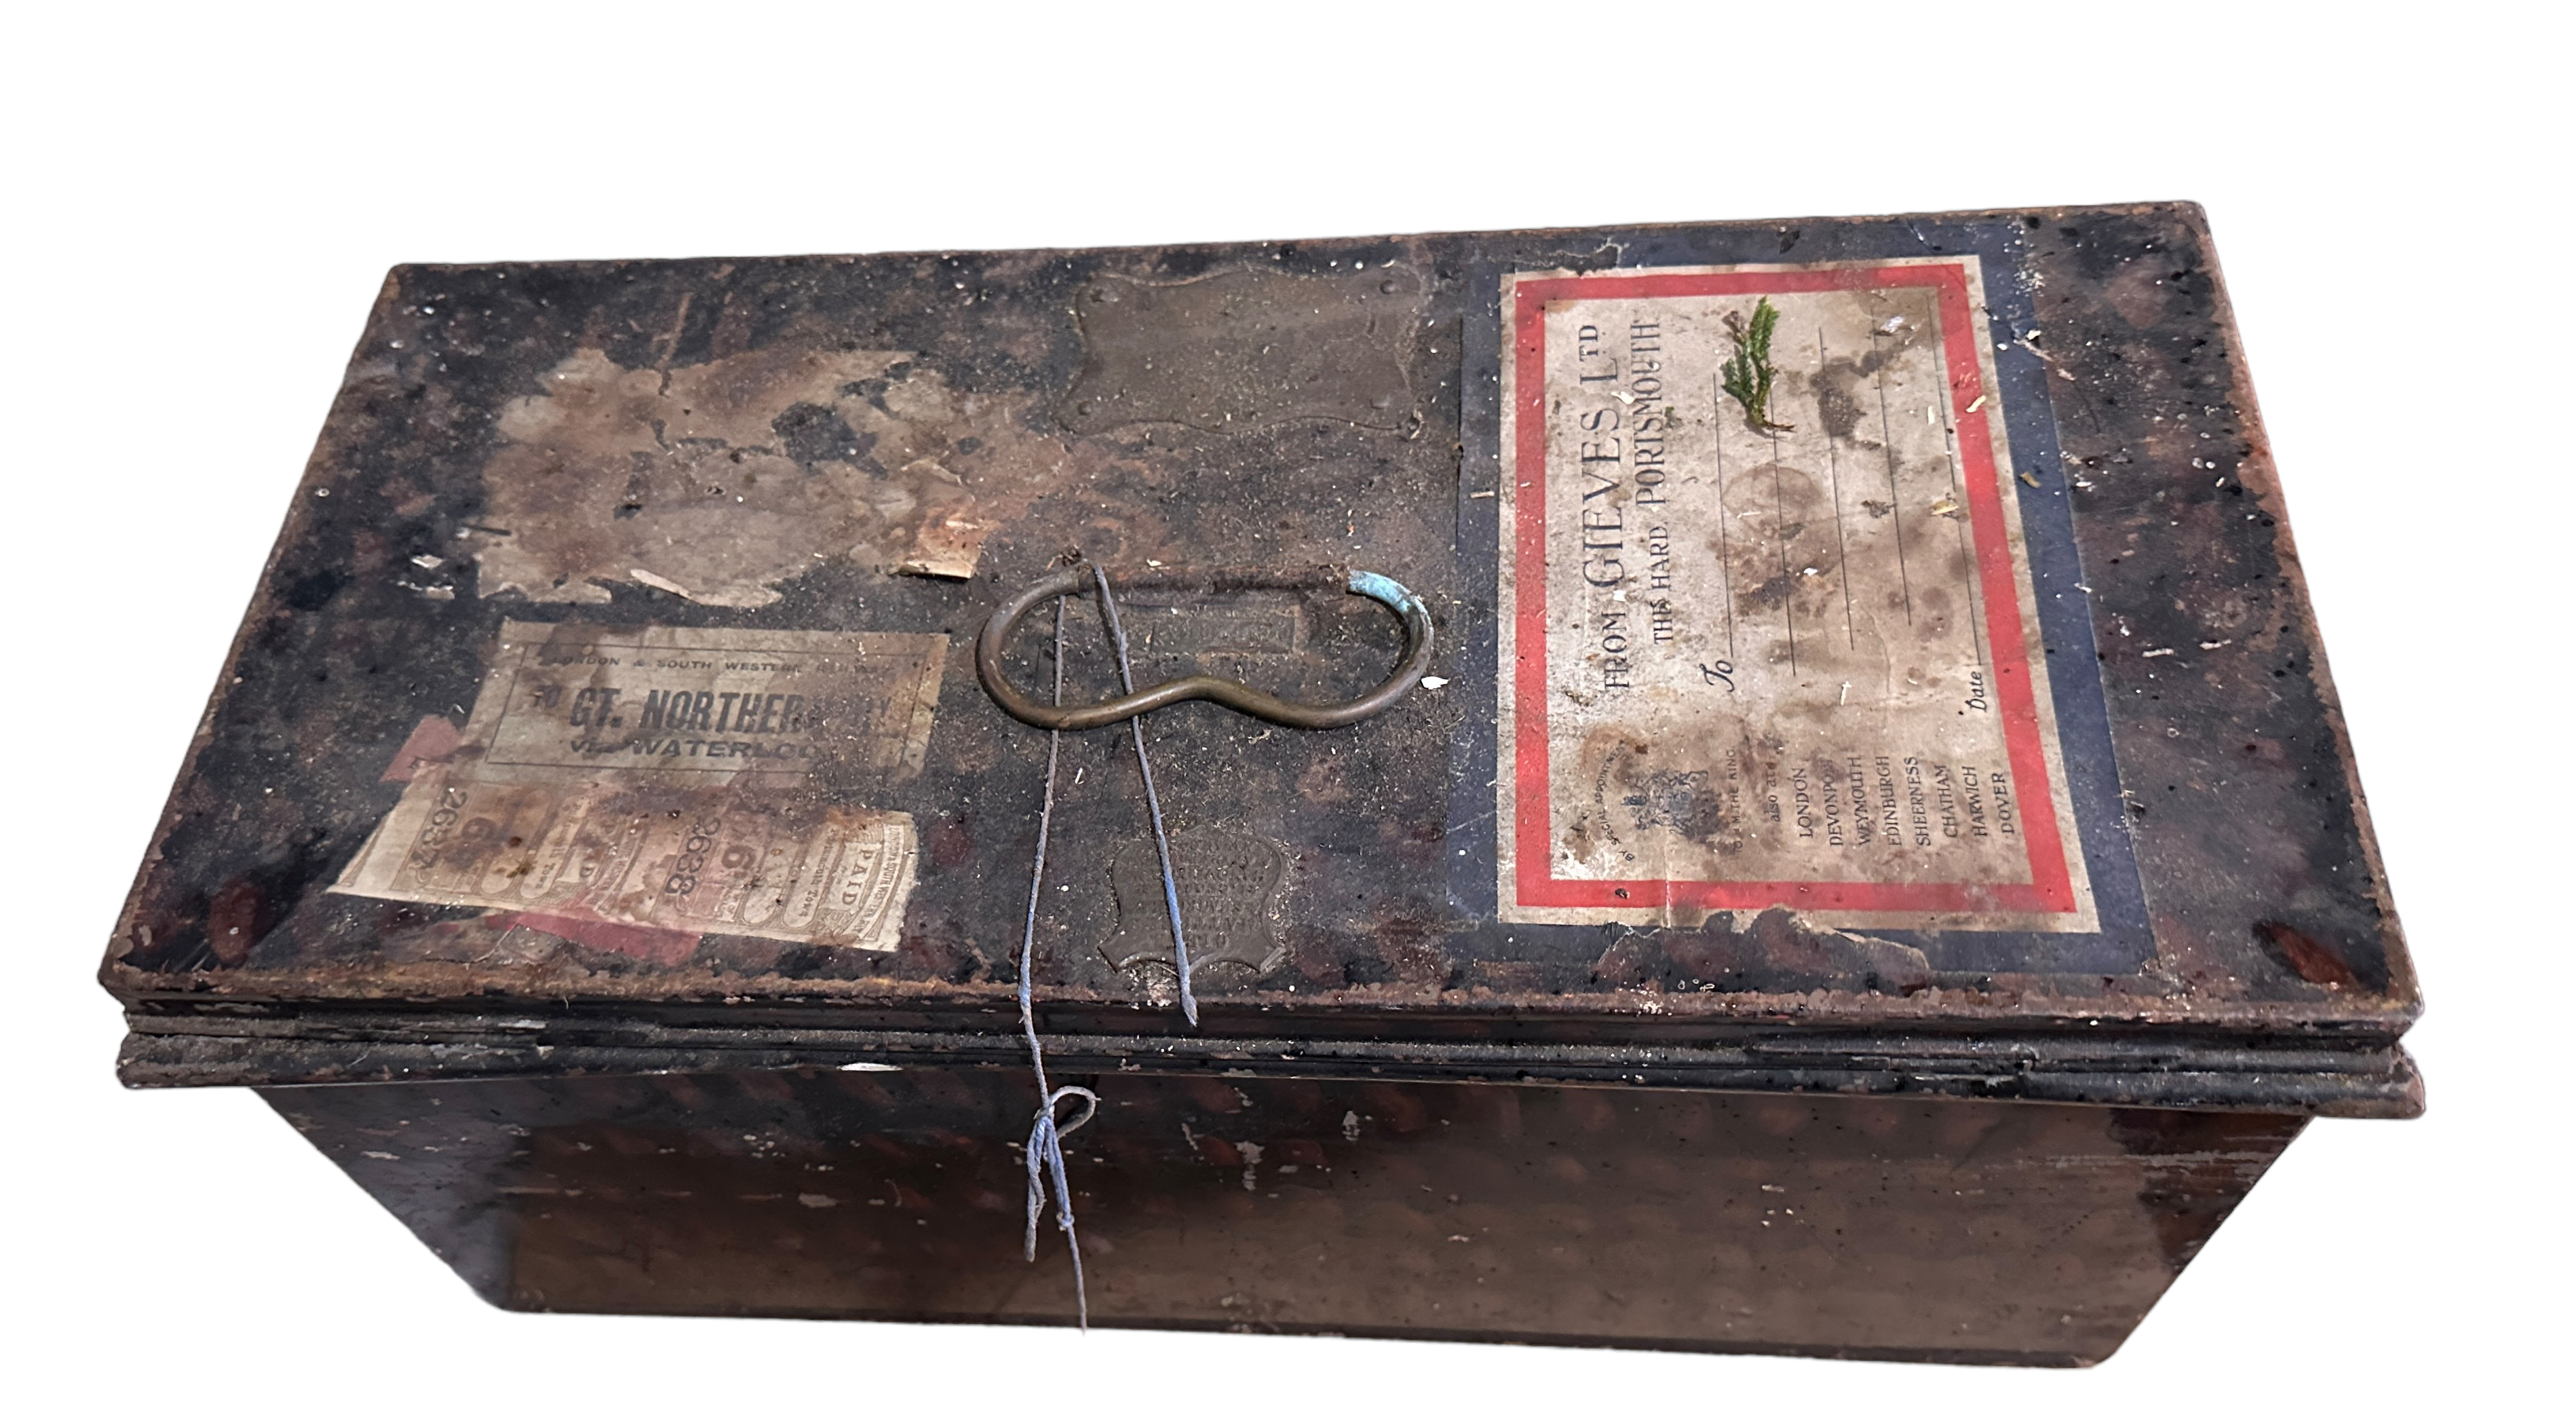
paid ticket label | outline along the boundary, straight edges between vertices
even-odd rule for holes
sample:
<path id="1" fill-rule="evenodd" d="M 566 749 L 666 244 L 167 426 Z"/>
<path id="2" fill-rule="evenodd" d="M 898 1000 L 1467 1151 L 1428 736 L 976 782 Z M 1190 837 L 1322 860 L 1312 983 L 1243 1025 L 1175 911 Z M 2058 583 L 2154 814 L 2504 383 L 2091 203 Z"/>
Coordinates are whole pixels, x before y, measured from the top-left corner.
<path id="1" fill-rule="evenodd" d="M 1914 261 L 1523 274 L 1506 279 L 1499 696 L 1499 895 L 1506 921 L 1696 925 L 1717 912 L 1788 907 L 1828 926 L 2086 932 L 2097 928 L 2060 747 L 1974 257 Z"/>
<path id="2" fill-rule="evenodd" d="M 920 769 L 947 643 L 940 635 L 555 625 L 506 622 L 494 660 L 452 756 L 418 766 L 397 804 L 332 888 L 341 893 L 416 902 L 519 910 L 688 933 L 745 935 L 872 950 L 893 948 L 916 875 L 917 833 L 910 815 L 865 806 Z"/>
<path id="3" fill-rule="evenodd" d="M 722 787 L 642 788 L 599 783 L 523 784 L 493 780 L 471 768 L 430 770 L 418 778 L 332 890 L 404 901 L 527 911 L 690 933 L 743 935 L 871 950 L 894 947 L 915 876 L 918 838 L 908 814 L 804 808 L 754 790 Z"/>

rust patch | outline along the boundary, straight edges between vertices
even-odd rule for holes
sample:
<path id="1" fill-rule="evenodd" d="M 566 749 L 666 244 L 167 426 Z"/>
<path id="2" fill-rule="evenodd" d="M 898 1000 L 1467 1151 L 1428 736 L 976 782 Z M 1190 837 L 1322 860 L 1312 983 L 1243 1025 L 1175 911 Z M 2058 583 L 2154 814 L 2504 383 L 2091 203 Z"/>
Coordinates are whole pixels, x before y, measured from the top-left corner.
<path id="1" fill-rule="evenodd" d="M 253 947 L 268 928 L 263 919 L 268 910 L 256 884 L 248 878 L 234 878 L 208 899 L 207 934 L 215 963 L 229 969 L 247 964 Z"/>
<path id="2" fill-rule="evenodd" d="M 390 761 L 380 780 L 384 782 L 407 783 L 425 766 L 446 763 L 462 745 L 462 735 L 452 722 L 443 716 L 432 715 L 422 718 Z"/>
<path id="3" fill-rule="evenodd" d="M 504 929 L 521 928 L 541 932 L 599 950 L 609 951 L 668 967 L 684 963 L 697 949 L 703 937 L 697 932 L 615 923 L 588 918 L 525 910 L 505 918 Z"/>
<path id="4" fill-rule="evenodd" d="M 2266 946 L 2304 980 L 2314 984 L 2336 986 L 2355 984 L 2359 980 L 2350 964 L 2338 951 L 2312 936 L 2284 922 L 2266 921 L 2257 924 L 2255 930 Z"/>

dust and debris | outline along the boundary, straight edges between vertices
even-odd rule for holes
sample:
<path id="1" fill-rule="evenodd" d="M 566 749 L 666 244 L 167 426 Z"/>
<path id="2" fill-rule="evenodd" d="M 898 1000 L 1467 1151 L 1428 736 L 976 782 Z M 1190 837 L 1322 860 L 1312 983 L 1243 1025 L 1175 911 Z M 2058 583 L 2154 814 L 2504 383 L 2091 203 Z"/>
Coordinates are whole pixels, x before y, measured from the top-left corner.
<path id="1" fill-rule="evenodd" d="M 1319 275 L 1237 266 L 1171 283 L 1107 274 L 1077 296 L 1075 307 L 1085 346 L 1085 367 L 1056 408 L 1056 418 L 1077 433 L 1102 433 L 1130 423 L 1174 423 L 1217 432 L 1259 429 L 1300 418 L 1332 419 L 1365 429 L 1405 430 L 1421 420 L 1407 375 L 1429 281 L 1411 268 Z"/>
<path id="2" fill-rule="evenodd" d="M 1963 507 L 1954 497 L 1943 496 L 1930 505 L 1930 513 L 1936 516 L 1955 519 L 1961 517 Z"/>
<path id="3" fill-rule="evenodd" d="M 1243 1161 L 1242 1186 L 1247 1192 L 1255 1191 L 1257 1187 L 1257 1174 L 1264 1152 L 1264 1147 L 1256 1142 L 1234 1142 L 1233 1146 Z"/>
<path id="4" fill-rule="evenodd" d="M 1356 1143 L 1360 1137 L 1361 1129 L 1360 1116 L 1354 1111 L 1346 1111 L 1341 1121 L 1341 1131 L 1344 1139 L 1348 1142 Z"/>

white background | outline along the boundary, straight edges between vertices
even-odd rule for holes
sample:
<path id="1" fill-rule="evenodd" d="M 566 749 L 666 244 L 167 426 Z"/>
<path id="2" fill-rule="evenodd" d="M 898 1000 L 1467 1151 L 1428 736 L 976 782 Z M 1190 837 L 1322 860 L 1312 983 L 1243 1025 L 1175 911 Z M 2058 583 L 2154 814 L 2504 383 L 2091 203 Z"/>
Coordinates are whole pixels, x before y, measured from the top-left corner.
<path id="1" fill-rule="evenodd" d="M 1062 3 L 1027 13 L 928 1 L 912 6 L 12 7 L 0 53 L 0 347 L 7 584 L 0 682 L 8 899 L 0 1401 L 17 1421 L 894 1420 L 2158 1422 L 2525 1420 L 2566 1410 L 2543 1372 L 2567 1357 L 2571 769 L 2565 701 L 2576 520 L 2567 447 L 2567 48 L 2531 7 L 1917 4 L 1909 8 L 1572 4 L 1547 12 L 1279 3 L 1129 11 Z M 120 1018 L 91 980 L 113 918 L 382 274 L 391 263 L 1113 244 L 1880 212 L 2193 198 L 2209 207 L 2389 866 L 2432 1009 L 2410 1041 L 2431 1085 L 2426 1119 L 2315 1125 L 2110 1364 L 2057 1372 L 1209 1335 L 505 1315 L 485 1305 L 245 1090 L 121 1092 L 110 1076 Z"/>

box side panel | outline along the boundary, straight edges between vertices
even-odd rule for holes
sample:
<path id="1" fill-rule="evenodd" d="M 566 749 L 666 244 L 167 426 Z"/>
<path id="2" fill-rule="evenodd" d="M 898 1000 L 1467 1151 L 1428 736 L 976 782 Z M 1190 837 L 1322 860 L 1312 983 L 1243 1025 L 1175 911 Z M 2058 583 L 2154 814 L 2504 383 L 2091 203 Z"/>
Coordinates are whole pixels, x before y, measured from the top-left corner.
<path id="1" fill-rule="evenodd" d="M 1102 1118 L 1068 1143 L 1095 1325 L 1494 1340 L 2076 1365 L 2110 1354 L 2304 1122 L 2296 1117 L 1799 1096 L 1104 1076 Z M 273 1103 L 493 1300 L 521 1309 L 1069 1324 L 1074 1306 L 1062 1241 L 1049 1225 L 1035 1266 L 1021 1262 L 1025 1078 L 1007 1074 L 794 1072 L 271 1091 Z"/>

